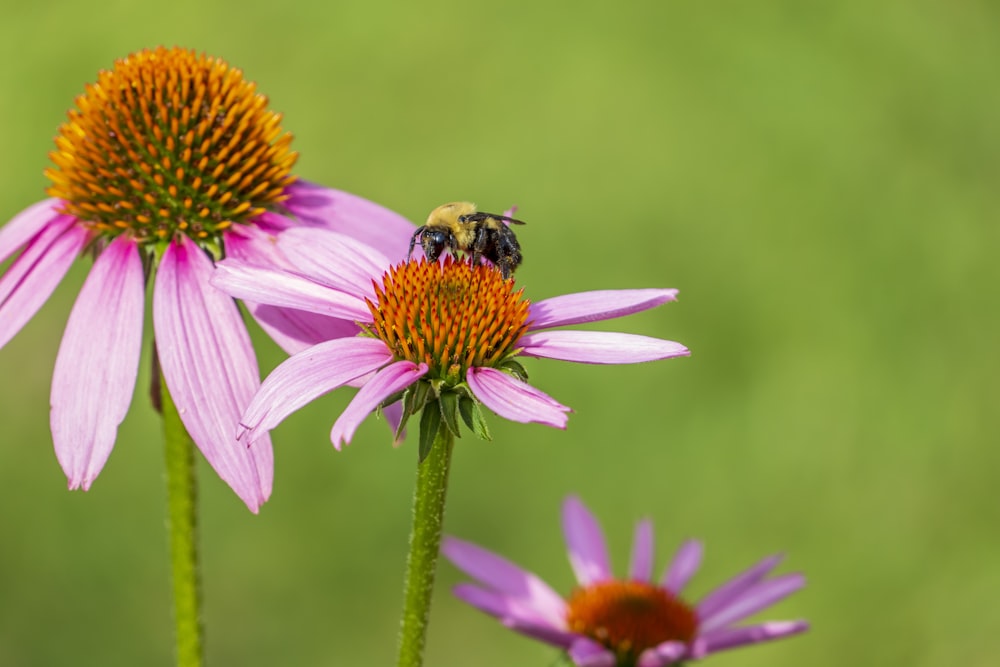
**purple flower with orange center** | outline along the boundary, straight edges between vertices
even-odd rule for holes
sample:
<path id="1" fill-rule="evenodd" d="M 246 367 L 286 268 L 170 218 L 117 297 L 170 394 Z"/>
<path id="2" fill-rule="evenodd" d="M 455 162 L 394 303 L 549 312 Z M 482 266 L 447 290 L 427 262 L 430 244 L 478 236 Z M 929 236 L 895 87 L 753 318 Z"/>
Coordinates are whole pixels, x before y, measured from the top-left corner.
<path id="1" fill-rule="evenodd" d="M 453 590 L 460 599 L 500 620 L 507 627 L 565 650 L 573 663 L 581 667 L 663 667 L 705 657 L 719 651 L 786 637 L 809 629 L 806 620 L 767 622 L 743 626 L 736 624 L 805 586 L 804 576 L 796 573 L 767 578 L 782 557 L 769 556 L 714 590 L 693 606 L 680 597 L 683 589 L 700 568 L 702 543 L 692 540 L 683 544 L 658 582 L 653 579 L 653 530 L 649 520 L 637 524 L 628 576 L 621 580 L 612 574 L 605 538 L 598 522 L 578 498 L 571 496 L 563 504 L 563 530 L 578 585 L 566 600 L 539 578 L 496 554 L 455 538 L 446 537 L 441 552 L 465 573 L 477 580 L 477 584 L 460 584 Z"/>
<path id="2" fill-rule="evenodd" d="M 89 488 L 110 455 L 118 427 L 128 409 L 136 379 L 141 345 L 146 282 L 152 279 L 153 327 L 160 369 L 185 426 L 212 466 L 254 512 L 270 496 L 273 452 L 266 437 L 250 450 L 236 441 L 231 428 L 258 387 L 259 374 L 248 334 L 234 300 L 208 285 L 214 261 L 226 255 L 264 264 L 288 263 L 273 247 L 274 234 L 294 226 L 322 226 L 353 234 L 379 248 L 413 228 L 404 218 L 355 196 L 296 181 L 291 171 L 297 157 L 277 115 L 241 72 L 219 59 L 176 48 L 160 48 L 129 55 L 87 87 L 57 135 L 47 199 L 27 208 L 0 230 L 0 262 L 20 252 L 0 279 L 0 348 L 8 342 L 46 301 L 78 255 L 88 250 L 97 258 L 71 313 L 56 362 L 51 393 L 51 425 L 56 453 L 72 488 Z M 247 303 L 252 313 L 283 347 L 292 350 L 356 329 L 354 324 Z"/>
<path id="3" fill-rule="evenodd" d="M 416 259 L 390 266 L 391 262 L 377 250 L 329 231 L 292 229 L 279 235 L 278 248 L 299 270 L 295 272 L 259 266 L 244 261 L 226 260 L 218 264 L 212 283 L 236 297 L 358 322 L 363 331 L 359 335 L 326 341 L 289 358 L 267 377 L 241 419 L 241 429 L 253 439 L 274 428 L 288 415 L 320 395 L 346 384 L 362 385 L 360 390 L 335 423 L 330 436 L 336 448 L 349 441 L 358 426 L 370 412 L 388 405 L 399 438 L 408 418 L 421 411 L 421 451 L 423 455 L 440 427 L 459 437 L 462 422 L 481 437 L 490 438 L 480 404 L 507 419 L 565 428 L 569 408 L 527 383 L 527 375 L 519 357 L 539 357 L 598 364 L 635 363 L 688 355 L 687 347 L 675 342 L 631 334 L 589 331 L 549 331 L 555 327 L 605 320 L 653 308 L 676 298 L 676 289 L 609 290 L 566 295 L 531 303 L 495 267 L 447 256 L 442 263 Z"/>

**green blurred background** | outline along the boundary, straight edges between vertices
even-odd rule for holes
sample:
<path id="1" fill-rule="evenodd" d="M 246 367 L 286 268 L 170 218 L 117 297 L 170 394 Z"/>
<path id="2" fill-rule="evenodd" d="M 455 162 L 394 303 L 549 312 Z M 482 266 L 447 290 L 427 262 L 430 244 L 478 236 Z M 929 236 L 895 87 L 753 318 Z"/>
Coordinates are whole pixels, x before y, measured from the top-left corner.
<path id="1" fill-rule="evenodd" d="M 677 339 L 692 347 L 692 358 L 623 368 L 529 361 L 533 383 L 576 410 L 566 432 L 492 419 L 493 443 L 464 438 L 457 450 L 446 529 L 507 555 L 567 592 L 572 583 L 558 526 L 559 503 L 570 491 L 580 493 L 605 523 L 616 563 L 624 569 L 634 520 L 650 515 L 659 529 L 658 569 L 683 537 L 700 536 L 707 541 L 707 562 L 691 590 L 697 595 L 768 552 L 787 551 L 786 571 L 805 571 L 809 587 L 762 617 L 811 619 L 815 628 L 805 637 L 710 658 L 722 666 L 996 665 L 1000 654 L 1000 453 L 997 446 L 997 270 L 1000 145 L 1000 11 L 994 3 L 917 0 L 749 3 L 730 0 L 635 2 L 357 3 L 21 3 L 7 7 L 0 28 L 0 220 L 42 197 L 51 141 L 74 97 L 116 58 L 144 47 L 179 44 L 225 57 L 259 84 L 296 138 L 300 176 L 371 198 L 418 221 L 444 200 L 471 199 L 490 211 L 519 204 L 526 261 L 516 277 L 533 299 L 592 288 L 680 287 L 680 302 L 602 327 Z M 81 260 L 48 304 L 0 354 L 0 665 L 170 665 L 172 653 L 161 436 L 143 388 L 148 382 L 148 344 L 136 399 L 109 462 L 90 493 L 69 492 L 52 450 L 47 417 L 50 374 L 69 308 L 90 265 Z M 416 447 L 391 448 L 384 425 L 370 419 L 341 454 L 329 446 L 328 429 L 350 390 L 312 404 L 276 430 L 276 491 L 257 517 L 201 461 L 201 485 L 208 665 L 393 665 Z M 444 563 L 429 638 L 427 665 L 550 665 L 555 653 L 458 604 L 446 589 L 462 578 Z M 280 351 L 255 329 L 264 371 L 282 361 Z"/>

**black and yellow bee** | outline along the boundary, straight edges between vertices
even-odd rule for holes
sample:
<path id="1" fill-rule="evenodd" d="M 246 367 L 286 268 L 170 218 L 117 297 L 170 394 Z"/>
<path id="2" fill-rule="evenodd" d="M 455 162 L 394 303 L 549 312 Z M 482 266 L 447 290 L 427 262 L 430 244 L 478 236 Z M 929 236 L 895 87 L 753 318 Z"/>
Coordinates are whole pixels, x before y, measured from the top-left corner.
<path id="1" fill-rule="evenodd" d="M 447 248 L 454 256 L 460 251 L 470 255 L 475 265 L 484 257 L 499 269 L 504 279 L 508 279 L 522 261 L 521 249 L 514 232 L 504 223 L 521 224 L 525 222 L 505 216 L 477 211 L 476 205 L 468 202 L 453 202 L 438 207 L 431 212 L 425 224 L 417 229 L 410 240 L 408 256 L 412 254 L 415 244 L 419 238 L 425 255 L 431 261 L 436 261 Z"/>

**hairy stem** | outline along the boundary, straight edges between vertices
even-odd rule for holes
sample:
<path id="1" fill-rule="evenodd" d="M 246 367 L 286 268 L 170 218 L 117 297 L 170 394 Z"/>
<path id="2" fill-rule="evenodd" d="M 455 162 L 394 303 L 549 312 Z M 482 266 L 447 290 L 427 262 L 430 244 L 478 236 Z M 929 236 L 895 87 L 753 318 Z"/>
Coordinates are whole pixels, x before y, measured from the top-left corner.
<path id="1" fill-rule="evenodd" d="M 413 506 L 413 517 L 404 593 L 404 605 L 400 636 L 398 667 L 420 667 L 422 663 L 442 532 L 445 504 L 454 437 L 448 429 L 442 426 L 438 430 L 430 451 L 424 460 L 418 464 Z"/>

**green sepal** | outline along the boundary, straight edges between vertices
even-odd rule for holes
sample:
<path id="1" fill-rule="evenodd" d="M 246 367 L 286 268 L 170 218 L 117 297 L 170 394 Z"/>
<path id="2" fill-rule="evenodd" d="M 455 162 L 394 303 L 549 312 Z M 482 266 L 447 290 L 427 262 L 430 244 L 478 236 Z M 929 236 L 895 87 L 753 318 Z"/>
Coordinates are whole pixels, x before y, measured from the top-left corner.
<path id="1" fill-rule="evenodd" d="M 440 394 L 439 401 L 441 416 L 444 423 L 455 437 L 461 437 L 460 426 L 458 420 L 458 408 L 459 398 L 457 394 L 453 392 L 447 391 Z"/>
<path id="2" fill-rule="evenodd" d="M 427 401 L 430 387 L 427 382 L 420 380 L 409 387 L 405 393 L 404 399 L 407 401 L 404 405 L 404 410 L 411 414 L 415 414 L 423 408 Z"/>
<path id="3" fill-rule="evenodd" d="M 465 424 L 470 430 L 474 430 L 474 425 L 475 423 L 473 413 L 475 406 L 475 402 L 471 399 L 465 396 L 459 396 L 459 411 Z"/>
<path id="4" fill-rule="evenodd" d="M 505 372 L 523 382 L 528 382 L 528 373 L 521 363 L 513 359 L 507 359 L 499 364 L 498 369 Z"/>
<path id="5" fill-rule="evenodd" d="M 404 398 L 407 390 L 402 391 L 394 393 L 381 402 L 378 407 L 380 409 L 388 406 Z"/>
<path id="6" fill-rule="evenodd" d="M 402 438 L 403 432 L 410 417 L 419 412 L 423 408 L 428 396 L 429 386 L 424 381 L 418 381 L 406 389 L 401 395 L 403 404 L 400 422 L 394 434 L 394 440 L 398 443 Z"/>
<path id="7" fill-rule="evenodd" d="M 463 396 L 459 401 L 459 411 L 468 428 L 474 432 L 480 439 L 491 441 L 492 437 L 490 433 L 486 422 L 480 409 L 478 402 L 471 398 Z"/>
<path id="8" fill-rule="evenodd" d="M 441 425 L 441 411 L 435 403 L 437 402 L 432 400 L 425 405 L 421 416 L 420 427 L 419 450 L 418 462 L 422 463 L 430 453 L 431 449 Z"/>

